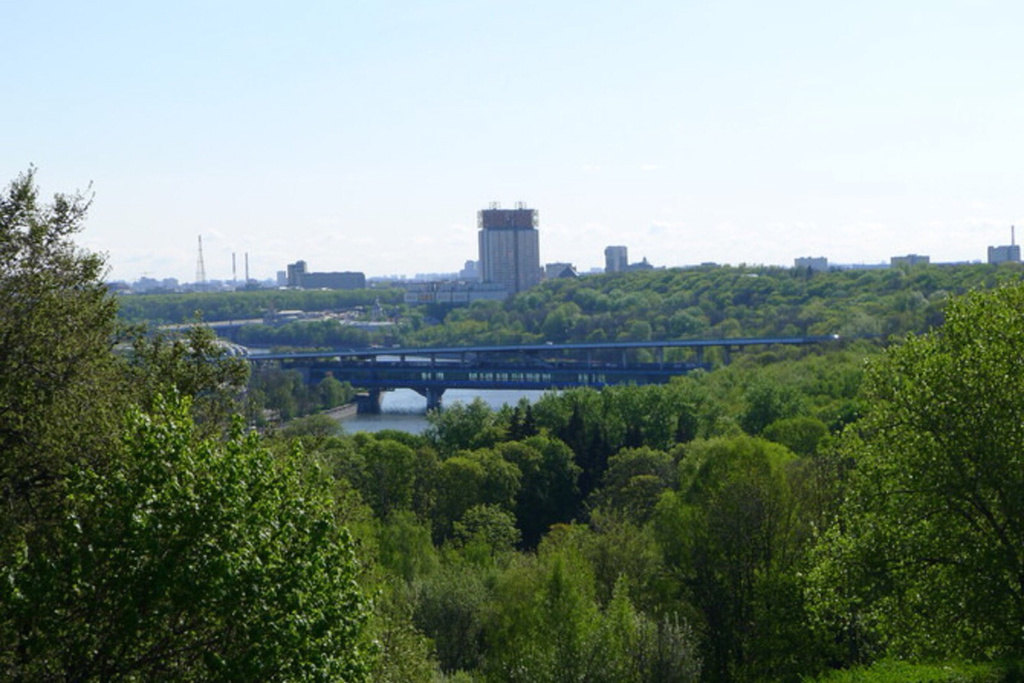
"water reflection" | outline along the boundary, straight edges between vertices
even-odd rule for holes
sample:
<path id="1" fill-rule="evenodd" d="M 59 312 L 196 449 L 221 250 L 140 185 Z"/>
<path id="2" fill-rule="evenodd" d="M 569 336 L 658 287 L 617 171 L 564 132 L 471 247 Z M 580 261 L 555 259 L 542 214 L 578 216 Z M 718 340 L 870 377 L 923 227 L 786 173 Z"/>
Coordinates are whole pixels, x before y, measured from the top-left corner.
<path id="1" fill-rule="evenodd" d="M 426 408 L 426 399 L 410 389 L 400 389 L 383 394 L 382 399 L 382 413 L 378 415 L 370 415 L 360 414 L 340 420 L 343 428 L 348 433 L 360 431 L 374 432 L 387 429 L 393 429 L 411 433 L 422 433 L 428 425 L 425 414 Z M 478 390 L 450 389 L 444 393 L 443 406 L 449 406 L 457 402 L 469 403 L 479 397 L 495 411 L 505 404 L 514 405 L 523 397 L 535 403 L 545 392 L 536 390 Z"/>

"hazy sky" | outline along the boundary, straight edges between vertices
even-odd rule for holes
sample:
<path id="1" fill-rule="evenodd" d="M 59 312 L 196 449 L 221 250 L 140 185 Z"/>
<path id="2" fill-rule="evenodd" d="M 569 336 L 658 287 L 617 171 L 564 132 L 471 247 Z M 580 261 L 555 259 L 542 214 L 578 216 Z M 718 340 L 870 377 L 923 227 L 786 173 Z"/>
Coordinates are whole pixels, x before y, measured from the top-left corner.
<path id="1" fill-rule="evenodd" d="M 626 244 L 633 262 L 645 256 L 656 266 L 706 262 L 792 265 L 795 256 L 827 256 L 832 263 L 879 262 L 899 253 L 929 254 L 933 261 L 985 260 L 987 245 L 1009 243 L 1010 224 L 1024 225 L 1024 3 L 953 0 L 853 2 L 526 1 L 142 2 L 0 2 L 0 183 L 35 164 L 44 193 L 92 188 L 96 197 L 81 244 L 108 254 L 112 278 L 165 277 L 194 280 L 200 233 L 208 278 L 231 278 L 231 254 L 248 252 L 253 277 L 268 277 L 300 257 L 314 270 L 361 270 L 369 275 L 453 271 L 477 256 L 476 212 L 495 200 L 510 208 L 519 200 L 540 211 L 541 262 L 570 261 L 583 270 L 602 264 L 605 245 Z"/>

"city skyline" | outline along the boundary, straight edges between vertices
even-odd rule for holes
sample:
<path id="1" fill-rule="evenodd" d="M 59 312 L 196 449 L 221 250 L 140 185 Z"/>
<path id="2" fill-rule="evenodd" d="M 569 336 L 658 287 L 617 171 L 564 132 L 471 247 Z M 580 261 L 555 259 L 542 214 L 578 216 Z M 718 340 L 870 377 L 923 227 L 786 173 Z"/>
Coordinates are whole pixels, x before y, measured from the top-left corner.
<path id="1" fill-rule="evenodd" d="M 43 194 L 89 188 L 96 195 L 80 245 L 109 255 L 110 279 L 134 280 L 141 276 L 195 279 L 197 235 L 202 235 L 207 278 L 230 280 L 232 254 L 248 253 L 253 277 L 271 277 L 286 264 L 311 257 L 322 271 L 363 271 L 369 276 L 452 271 L 477 253 L 476 210 L 496 200 L 506 208 L 523 201 L 541 213 L 540 261 L 575 263 L 581 273 L 602 265 L 605 245 L 628 244 L 631 258 L 669 267 L 713 262 L 791 266 L 795 256 L 826 256 L 830 263 L 882 263 L 899 254 L 929 254 L 932 262 L 985 261 L 987 248 L 1009 243 L 1009 225 L 1024 223 L 1019 197 L 1024 143 L 1016 121 L 1024 93 L 1015 87 L 1023 6 L 1007 2 L 943 0 L 920 6 L 726 3 L 474 3 L 442 0 L 426 3 L 316 3 L 298 8 L 259 2 L 152 6 L 113 1 L 97 7 L 68 2 L 21 3 L 5 9 L 0 56 L 13 65 L 0 118 L 0 179 L 5 183 L 34 164 Z"/>

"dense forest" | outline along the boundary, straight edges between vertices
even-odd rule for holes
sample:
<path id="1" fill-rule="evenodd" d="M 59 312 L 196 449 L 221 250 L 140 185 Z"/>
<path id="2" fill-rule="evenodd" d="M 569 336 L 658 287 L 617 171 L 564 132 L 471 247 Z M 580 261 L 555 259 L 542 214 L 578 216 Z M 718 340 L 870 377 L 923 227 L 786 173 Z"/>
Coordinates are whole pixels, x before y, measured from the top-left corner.
<path id="1" fill-rule="evenodd" d="M 449 312 L 442 326 L 422 326 L 408 334 L 412 344 L 453 345 L 466 343 L 571 342 L 723 337 L 793 336 L 839 334 L 845 337 L 887 336 L 924 331 L 942 321 L 942 312 L 947 297 L 1021 278 L 1019 263 L 1000 267 L 978 264 L 818 272 L 772 267 L 703 266 L 694 268 L 644 271 L 549 281 L 506 302 L 483 302 Z"/>
<path id="2" fill-rule="evenodd" d="M 365 290 L 361 292 L 283 291 L 226 293 L 195 295 L 138 295 L 121 297 L 121 316 L 129 321 L 188 323 L 197 313 L 206 321 L 261 317 L 284 306 L 313 311 L 339 311 L 380 301 L 379 315 L 395 324 L 375 333 L 348 326 L 337 320 L 298 321 L 279 326 L 249 325 L 236 332 L 235 341 L 256 346 L 335 348 L 376 344 L 419 346 L 553 342 L 592 342 L 713 337 L 829 335 L 882 338 L 924 332 L 942 323 L 945 303 L 951 297 L 1021 279 L 1021 264 L 1009 263 L 998 266 L 983 264 L 938 265 L 820 272 L 773 267 L 715 266 L 633 272 L 550 281 L 502 302 L 477 302 L 470 306 L 450 309 L 405 306 L 396 290 Z"/>
<path id="3" fill-rule="evenodd" d="M 325 414 L 302 417 L 261 433 L 247 427 L 255 391 L 337 404 L 349 389 L 337 383 L 298 388 L 287 374 L 254 377 L 201 327 L 178 337 L 146 334 L 118 318 L 119 303 L 101 282 L 103 260 L 74 246 L 88 203 L 75 195 L 39 201 L 31 172 L 13 181 L 0 201 L 0 504 L 0 672 L 13 680 L 276 680 L 473 681 L 1020 680 L 1024 644 L 1024 423 L 1019 385 L 1024 365 L 1024 289 L 1017 269 L 982 266 L 811 274 L 778 269 L 716 268 L 640 273 L 547 284 L 506 302 L 453 310 L 437 325 L 425 313 L 395 307 L 405 343 L 836 333 L 853 338 L 835 348 L 768 349 L 660 386 L 569 390 L 494 411 L 479 401 L 431 413 L 428 431 L 343 434 Z"/>
<path id="4" fill-rule="evenodd" d="M 358 307 L 371 308 L 376 305 L 399 304 L 402 300 L 402 290 L 393 288 L 376 289 L 332 290 L 263 289 L 228 292 L 199 292 L 183 294 L 158 294 L 126 295 L 119 298 L 119 316 L 126 321 L 154 324 L 179 324 L 192 322 L 198 313 L 201 319 L 208 322 L 259 319 L 287 310 L 338 310 Z"/>

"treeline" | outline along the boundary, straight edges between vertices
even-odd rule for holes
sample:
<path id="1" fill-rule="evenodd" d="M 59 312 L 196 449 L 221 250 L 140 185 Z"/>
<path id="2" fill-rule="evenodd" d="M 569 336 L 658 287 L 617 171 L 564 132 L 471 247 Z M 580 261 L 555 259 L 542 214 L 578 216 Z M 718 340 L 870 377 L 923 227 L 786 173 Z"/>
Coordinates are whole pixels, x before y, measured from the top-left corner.
<path id="1" fill-rule="evenodd" d="M 293 322 L 280 326 L 251 325 L 234 332 L 234 340 L 247 345 L 297 348 L 366 346 L 376 344 L 415 346 L 557 342 L 635 341 L 688 338 L 829 335 L 884 338 L 928 331 L 942 323 L 945 304 L 952 297 L 1022 279 L 1020 264 L 962 264 L 819 272 L 784 268 L 712 266 L 615 274 L 551 281 L 502 302 L 482 302 L 447 310 L 441 324 L 430 324 L 426 308 L 401 304 L 401 290 L 315 291 L 271 291 L 184 295 L 151 295 L 121 297 L 121 314 L 126 320 L 181 323 L 192 320 L 198 310 L 207 321 L 260 317 L 272 309 L 335 310 L 372 305 L 379 299 L 394 326 L 378 331 L 356 330 L 333 321 Z"/>
<path id="2" fill-rule="evenodd" d="M 404 341 L 411 345 L 502 344 L 511 343 L 637 341 L 657 339 L 822 335 L 837 334 L 847 337 L 888 336 L 923 332 L 942 323 L 945 303 L 951 297 L 1021 279 L 1021 264 L 973 265 L 941 265 L 819 272 L 771 267 L 738 267 L 720 266 L 635 272 L 550 281 L 503 302 L 480 302 L 448 312 L 443 325 L 423 326 L 410 332 Z"/>
<path id="3" fill-rule="evenodd" d="M 118 311 L 121 318 L 130 323 L 173 324 L 191 323 L 197 316 L 208 322 L 263 318 L 270 313 L 287 310 L 324 311 L 343 310 L 361 306 L 369 309 L 378 303 L 392 307 L 402 302 L 403 293 L 402 289 L 387 288 L 349 290 L 278 290 L 268 289 L 202 293 L 125 295 L 118 297 Z"/>
<path id="4" fill-rule="evenodd" d="M 366 348 L 372 344 L 389 345 L 397 343 L 401 337 L 398 330 L 388 327 L 377 330 L 362 329 L 352 325 L 347 325 L 337 320 L 329 319 L 316 321 L 296 321 L 277 326 L 265 325 L 244 325 L 231 335 L 234 341 L 247 346 L 279 348 Z"/>

